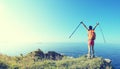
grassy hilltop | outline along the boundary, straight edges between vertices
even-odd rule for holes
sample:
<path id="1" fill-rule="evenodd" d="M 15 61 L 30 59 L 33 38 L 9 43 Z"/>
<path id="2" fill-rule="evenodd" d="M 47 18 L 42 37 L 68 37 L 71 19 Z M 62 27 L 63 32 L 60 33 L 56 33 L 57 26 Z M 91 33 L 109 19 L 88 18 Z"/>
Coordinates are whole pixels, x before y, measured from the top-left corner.
<path id="1" fill-rule="evenodd" d="M 82 56 L 78 58 L 73 58 L 66 56 L 59 55 L 59 57 L 55 55 L 55 52 L 49 53 L 47 53 L 47 57 L 45 57 L 45 54 L 40 50 L 36 51 L 34 51 L 23 56 L 22 54 L 19 56 L 12 57 L 10 56 L 4 55 L 0 55 L 0 69 L 112 69 L 112 66 L 104 61 L 105 60 L 100 57 L 93 58 L 91 59 L 87 59 L 86 56 Z M 41 56 L 41 52 L 43 53 Z"/>

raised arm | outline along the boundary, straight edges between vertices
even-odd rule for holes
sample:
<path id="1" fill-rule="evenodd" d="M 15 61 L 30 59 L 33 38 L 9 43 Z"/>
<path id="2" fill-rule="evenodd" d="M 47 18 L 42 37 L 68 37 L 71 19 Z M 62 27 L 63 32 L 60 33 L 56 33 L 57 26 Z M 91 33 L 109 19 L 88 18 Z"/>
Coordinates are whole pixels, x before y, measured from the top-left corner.
<path id="1" fill-rule="evenodd" d="M 87 26 L 82 22 L 80 23 L 88 30 Z"/>
<path id="2" fill-rule="evenodd" d="M 95 30 L 95 29 L 99 24 L 100 23 L 96 23 L 95 27 L 92 29 Z"/>

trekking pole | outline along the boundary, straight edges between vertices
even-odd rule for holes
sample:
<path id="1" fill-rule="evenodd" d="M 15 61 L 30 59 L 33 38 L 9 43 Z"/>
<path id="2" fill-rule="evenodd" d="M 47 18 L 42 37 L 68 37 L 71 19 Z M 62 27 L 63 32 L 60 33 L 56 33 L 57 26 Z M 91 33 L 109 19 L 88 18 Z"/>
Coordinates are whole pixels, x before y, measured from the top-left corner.
<path id="1" fill-rule="evenodd" d="M 99 23 L 99 25 L 100 31 L 102 35 L 104 42 L 105 44 L 106 42 L 103 31 L 100 25 Z"/>
<path id="2" fill-rule="evenodd" d="M 70 39 L 71 37 L 79 27 L 82 22 L 81 21 L 78 25 L 69 37 Z"/>

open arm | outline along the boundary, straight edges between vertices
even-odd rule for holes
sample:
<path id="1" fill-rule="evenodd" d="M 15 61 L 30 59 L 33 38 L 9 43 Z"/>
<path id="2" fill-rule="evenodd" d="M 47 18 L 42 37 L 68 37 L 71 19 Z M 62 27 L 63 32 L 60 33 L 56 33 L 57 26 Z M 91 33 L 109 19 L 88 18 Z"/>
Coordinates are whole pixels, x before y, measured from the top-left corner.
<path id="1" fill-rule="evenodd" d="M 96 23 L 95 27 L 92 29 L 95 30 L 95 29 L 99 24 L 100 23 Z"/>
<path id="2" fill-rule="evenodd" d="M 87 26 L 82 22 L 80 23 L 88 30 Z"/>

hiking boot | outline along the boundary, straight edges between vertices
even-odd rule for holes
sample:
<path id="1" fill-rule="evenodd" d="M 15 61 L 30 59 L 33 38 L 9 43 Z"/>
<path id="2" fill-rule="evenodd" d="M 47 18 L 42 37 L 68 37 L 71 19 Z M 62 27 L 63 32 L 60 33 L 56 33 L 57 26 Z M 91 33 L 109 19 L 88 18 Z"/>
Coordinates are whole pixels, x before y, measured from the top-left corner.
<path id="1" fill-rule="evenodd" d="M 95 58 L 95 55 L 92 55 L 91 58 Z"/>
<path id="2" fill-rule="evenodd" d="M 88 54 L 87 53 L 87 58 L 90 59 L 92 57 Z"/>

